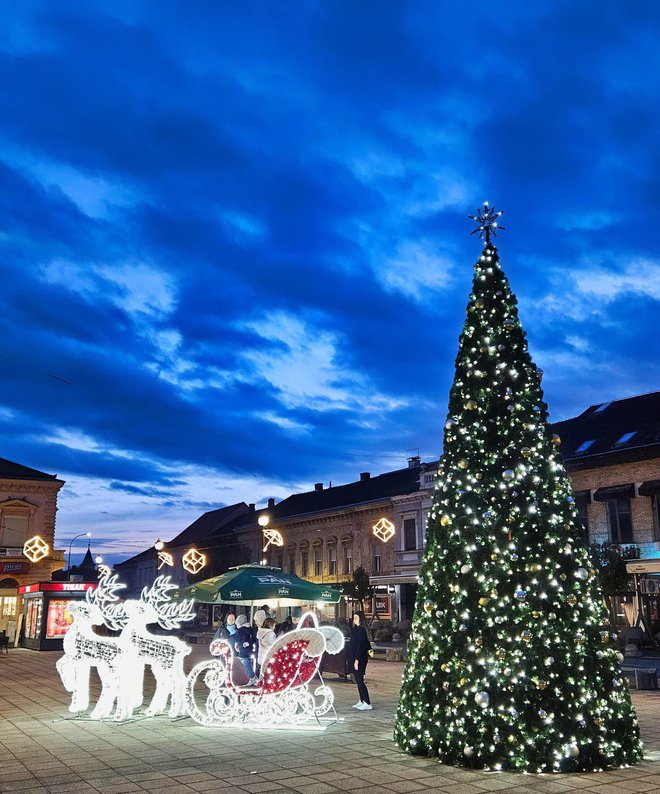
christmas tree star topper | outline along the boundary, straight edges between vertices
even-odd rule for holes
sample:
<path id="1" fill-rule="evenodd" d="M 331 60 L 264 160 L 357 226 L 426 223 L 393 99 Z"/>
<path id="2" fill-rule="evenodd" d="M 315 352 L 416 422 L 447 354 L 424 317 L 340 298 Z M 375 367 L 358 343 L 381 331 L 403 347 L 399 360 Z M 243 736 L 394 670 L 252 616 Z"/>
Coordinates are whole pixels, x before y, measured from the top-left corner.
<path id="1" fill-rule="evenodd" d="M 486 201 L 484 204 L 483 209 L 479 209 L 476 216 L 467 216 L 478 223 L 477 228 L 472 231 L 472 234 L 479 233 L 479 238 L 485 235 L 487 245 L 490 241 L 490 235 L 497 236 L 496 229 L 503 230 L 506 228 L 498 224 L 497 220 L 503 213 L 503 211 L 497 211 Z"/>

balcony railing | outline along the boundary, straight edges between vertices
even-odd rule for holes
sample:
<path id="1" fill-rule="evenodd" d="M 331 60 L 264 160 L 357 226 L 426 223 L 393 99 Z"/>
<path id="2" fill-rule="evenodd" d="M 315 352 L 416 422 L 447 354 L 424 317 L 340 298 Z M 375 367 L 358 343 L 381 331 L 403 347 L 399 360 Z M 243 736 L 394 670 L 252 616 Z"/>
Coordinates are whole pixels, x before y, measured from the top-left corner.
<path id="1" fill-rule="evenodd" d="M 422 552 L 421 548 L 416 550 L 396 551 L 395 554 L 395 568 L 418 566 L 421 561 Z"/>

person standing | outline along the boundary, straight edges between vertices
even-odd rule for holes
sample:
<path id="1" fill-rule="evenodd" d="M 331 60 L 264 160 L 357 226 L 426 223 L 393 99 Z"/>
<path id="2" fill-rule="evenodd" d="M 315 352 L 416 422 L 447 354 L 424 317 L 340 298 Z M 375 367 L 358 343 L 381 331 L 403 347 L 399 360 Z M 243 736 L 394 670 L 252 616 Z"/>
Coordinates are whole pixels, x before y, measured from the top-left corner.
<path id="1" fill-rule="evenodd" d="M 274 630 L 274 622 L 273 618 L 267 617 L 263 622 L 257 632 L 258 647 L 257 668 L 258 673 L 260 673 L 263 662 L 267 652 L 276 640 L 276 634 Z"/>
<path id="2" fill-rule="evenodd" d="M 257 683 L 258 679 L 255 675 L 252 658 L 255 654 L 256 650 L 256 637 L 253 629 L 249 624 L 249 620 L 246 615 L 242 614 L 236 618 L 236 625 L 237 629 L 236 633 L 233 637 L 235 654 L 240 660 L 249 678 L 246 686 L 251 686 Z"/>
<path id="3" fill-rule="evenodd" d="M 363 611 L 354 612 L 350 639 L 346 651 L 347 658 L 357 686 L 360 700 L 352 707 L 358 710 L 373 710 L 367 686 L 364 681 L 364 677 L 371 647 L 366 627 L 366 620 Z"/>

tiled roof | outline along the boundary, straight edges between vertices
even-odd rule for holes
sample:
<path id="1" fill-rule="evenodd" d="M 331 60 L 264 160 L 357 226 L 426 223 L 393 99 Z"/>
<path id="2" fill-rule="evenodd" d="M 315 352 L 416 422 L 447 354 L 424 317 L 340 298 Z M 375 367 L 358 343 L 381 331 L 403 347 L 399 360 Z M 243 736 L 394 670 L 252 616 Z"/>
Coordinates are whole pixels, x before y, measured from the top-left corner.
<path id="1" fill-rule="evenodd" d="M 44 480 L 53 480 L 57 479 L 57 475 L 48 474 L 13 462 L 0 457 L 0 479 L 7 479 Z"/>
<path id="2" fill-rule="evenodd" d="M 180 546 L 198 543 L 202 540 L 221 535 L 230 530 L 237 519 L 247 513 L 249 509 L 246 503 L 243 502 L 223 507 L 216 510 L 206 512 L 167 544 L 168 548 L 180 547 Z"/>
<path id="3" fill-rule="evenodd" d="M 597 465 L 597 461 L 607 459 L 608 464 L 614 463 L 613 456 L 619 461 L 635 460 L 660 454 L 660 391 L 619 400 L 593 405 L 577 417 L 552 424 L 553 430 L 561 439 L 560 449 L 569 468 Z"/>
<path id="4" fill-rule="evenodd" d="M 423 464 L 386 473 L 348 484 L 326 488 L 293 495 L 286 498 L 271 508 L 266 508 L 258 512 L 266 512 L 271 518 L 280 520 L 290 517 L 324 511 L 387 499 L 393 496 L 416 492 L 419 488 L 420 474 L 426 469 L 432 469 L 435 464 Z"/>

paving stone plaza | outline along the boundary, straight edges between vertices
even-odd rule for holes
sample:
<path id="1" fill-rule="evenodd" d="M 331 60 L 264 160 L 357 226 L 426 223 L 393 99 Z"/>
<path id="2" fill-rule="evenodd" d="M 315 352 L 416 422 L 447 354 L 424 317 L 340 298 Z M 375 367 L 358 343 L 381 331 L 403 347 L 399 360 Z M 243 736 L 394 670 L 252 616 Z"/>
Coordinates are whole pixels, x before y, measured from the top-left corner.
<path id="1" fill-rule="evenodd" d="M 600 794 L 624 794 L 632 792 L 660 792 L 660 691 L 633 692 L 647 755 L 645 762 L 635 767 L 597 774 L 531 776 L 478 772 L 441 765 L 435 760 L 405 756 L 392 742 L 392 730 L 403 664 L 375 660 L 369 664 L 367 680 L 375 710 L 358 713 L 351 708 L 356 699 L 355 686 L 329 674 L 327 681 L 335 691 L 339 722 L 322 731 L 292 730 L 265 731 L 203 728 L 188 718 L 172 721 L 165 717 L 136 719 L 124 724 L 77 719 L 68 713 L 69 696 L 62 687 L 54 665 L 60 653 L 12 649 L 0 658 L 0 792 L 35 794 L 74 792 L 104 792 L 110 794 L 129 792 L 299 792 L 303 794 L 437 791 L 458 794 L 501 791 L 513 793 L 591 791 Z M 201 645 L 190 654 L 188 667 L 208 655 Z"/>

